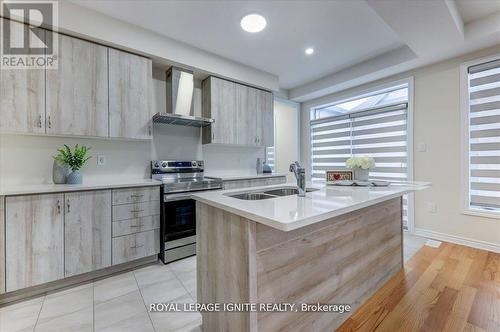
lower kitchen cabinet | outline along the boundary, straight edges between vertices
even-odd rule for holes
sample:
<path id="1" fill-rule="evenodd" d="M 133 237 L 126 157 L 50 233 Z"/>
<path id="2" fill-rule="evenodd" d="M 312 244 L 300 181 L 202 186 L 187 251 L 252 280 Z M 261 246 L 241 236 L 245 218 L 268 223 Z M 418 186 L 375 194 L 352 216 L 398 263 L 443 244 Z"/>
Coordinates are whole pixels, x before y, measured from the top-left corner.
<path id="1" fill-rule="evenodd" d="M 157 229 L 113 238 L 113 257 L 112 259 L 113 265 L 123 263 L 137 259 L 153 255 L 158 254 L 160 250 L 160 230 Z"/>
<path id="2" fill-rule="evenodd" d="M 5 213 L 6 269 L 6 291 L 8 292 L 64 278 L 64 227 L 63 194 L 44 194 L 40 195 L 18 196 L 6 197 Z"/>
<path id="3" fill-rule="evenodd" d="M 65 254 L 65 277 L 71 276 L 111 266 L 111 190 L 104 190 L 102 191 L 95 191 L 77 192 L 65 194 L 65 246 L 64 250 Z"/>

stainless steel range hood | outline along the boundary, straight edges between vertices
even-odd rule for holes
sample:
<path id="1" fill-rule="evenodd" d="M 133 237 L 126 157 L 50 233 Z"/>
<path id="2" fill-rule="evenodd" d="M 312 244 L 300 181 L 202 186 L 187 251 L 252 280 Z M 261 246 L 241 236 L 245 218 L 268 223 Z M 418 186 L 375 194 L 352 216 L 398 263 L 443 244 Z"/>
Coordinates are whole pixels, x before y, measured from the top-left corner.
<path id="1" fill-rule="evenodd" d="M 214 120 L 212 119 L 199 117 L 194 115 L 193 98 L 194 100 L 194 76 L 192 72 L 172 66 L 167 72 L 166 87 L 167 85 L 166 98 L 167 104 L 165 113 L 157 113 L 153 118 L 153 122 L 178 125 L 200 127 L 204 127 L 210 125 Z"/>

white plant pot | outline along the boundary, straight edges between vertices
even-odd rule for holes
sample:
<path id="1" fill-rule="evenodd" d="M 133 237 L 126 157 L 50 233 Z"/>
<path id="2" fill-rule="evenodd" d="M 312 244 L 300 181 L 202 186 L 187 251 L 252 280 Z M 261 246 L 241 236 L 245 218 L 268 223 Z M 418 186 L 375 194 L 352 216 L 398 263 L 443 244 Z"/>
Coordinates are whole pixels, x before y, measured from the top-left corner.
<path id="1" fill-rule="evenodd" d="M 357 167 L 353 169 L 353 172 L 354 180 L 363 181 L 368 181 L 369 175 L 369 169 L 364 169 Z"/>

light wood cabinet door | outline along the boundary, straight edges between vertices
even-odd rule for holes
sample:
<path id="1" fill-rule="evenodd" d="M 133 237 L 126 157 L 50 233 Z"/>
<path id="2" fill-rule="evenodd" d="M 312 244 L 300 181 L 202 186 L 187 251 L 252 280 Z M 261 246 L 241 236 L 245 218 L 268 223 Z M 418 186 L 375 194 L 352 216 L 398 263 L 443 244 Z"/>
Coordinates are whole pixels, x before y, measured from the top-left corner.
<path id="1" fill-rule="evenodd" d="M 155 229 L 153 230 L 113 238 L 113 265 L 119 264 L 157 254 L 160 252 L 160 229 Z"/>
<path id="2" fill-rule="evenodd" d="M 258 146 L 257 121 L 256 122 L 257 114 L 257 95 L 259 90 L 240 84 L 236 84 L 236 101 L 237 123 L 236 127 L 237 141 L 238 145 L 254 146 Z"/>
<path id="3" fill-rule="evenodd" d="M 203 83 L 203 113 L 205 117 L 213 118 L 215 121 L 212 125 L 203 128 L 203 143 L 228 144 L 238 144 L 238 120 L 236 106 L 236 84 L 233 82 L 214 77 L 208 77 Z"/>
<path id="4" fill-rule="evenodd" d="M 107 48 L 103 46 L 65 35 L 58 34 L 59 49 L 58 68 L 47 70 L 46 81 L 46 132 L 50 134 L 89 136 L 108 137 L 108 69 Z"/>
<path id="5" fill-rule="evenodd" d="M 151 125 L 152 113 L 150 105 L 150 87 L 152 79 L 152 63 L 150 59 L 113 49 L 109 49 L 109 136 L 119 138 L 148 139 L 152 137 Z"/>
<path id="6" fill-rule="evenodd" d="M 6 288 L 7 292 L 56 280 L 64 277 L 64 237 L 63 194 L 45 194 L 43 195 L 17 196 L 7 197 L 5 205 L 6 213 Z"/>
<path id="7" fill-rule="evenodd" d="M 273 95 L 271 92 L 260 90 L 258 90 L 257 95 L 257 114 L 256 118 L 257 122 L 257 145 L 267 147 L 274 146 L 274 114 Z"/>
<path id="8" fill-rule="evenodd" d="M 78 192 L 65 194 L 65 228 L 64 232 L 65 236 L 65 277 L 71 276 L 111 266 L 111 190 L 105 190 L 103 191 L 96 191 Z"/>
<path id="9" fill-rule="evenodd" d="M 0 131 L 5 132 L 32 133 L 45 133 L 45 69 L 6 69 L 2 68 L 0 71 L 0 108 L 1 112 L 0 121 Z M 21 40 L 23 31 L 23 24 L 11 21 L 11 26 L 12 38 Z M 3 27 L 3 19 L 0 18 L 0 23 Z M 41 34 L 45 37 L 45 32 Z"/>

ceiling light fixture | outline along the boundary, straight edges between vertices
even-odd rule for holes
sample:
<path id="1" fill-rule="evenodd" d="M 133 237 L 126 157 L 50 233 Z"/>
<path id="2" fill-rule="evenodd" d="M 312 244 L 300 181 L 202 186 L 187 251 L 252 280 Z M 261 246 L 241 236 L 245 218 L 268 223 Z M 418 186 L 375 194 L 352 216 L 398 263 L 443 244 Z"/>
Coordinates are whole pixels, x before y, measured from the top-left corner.
<path id="1" fill-rule="evenodd" d="M 259 32 L 263 30 L 266 26 L 267 24 L 266 19 L 261 15 L 257 14 L 253 13 L 255 14 L 249 14 L 243 17 L 240 22 L 242 29 L 248 32 L 253 33 Z"/>
<path id="2" fill-rule="evenodd" d="M 310 47 L 305 49 L 305 54 L 308 55 L 312 55 L 314 53 L 314 49 Z"/>

